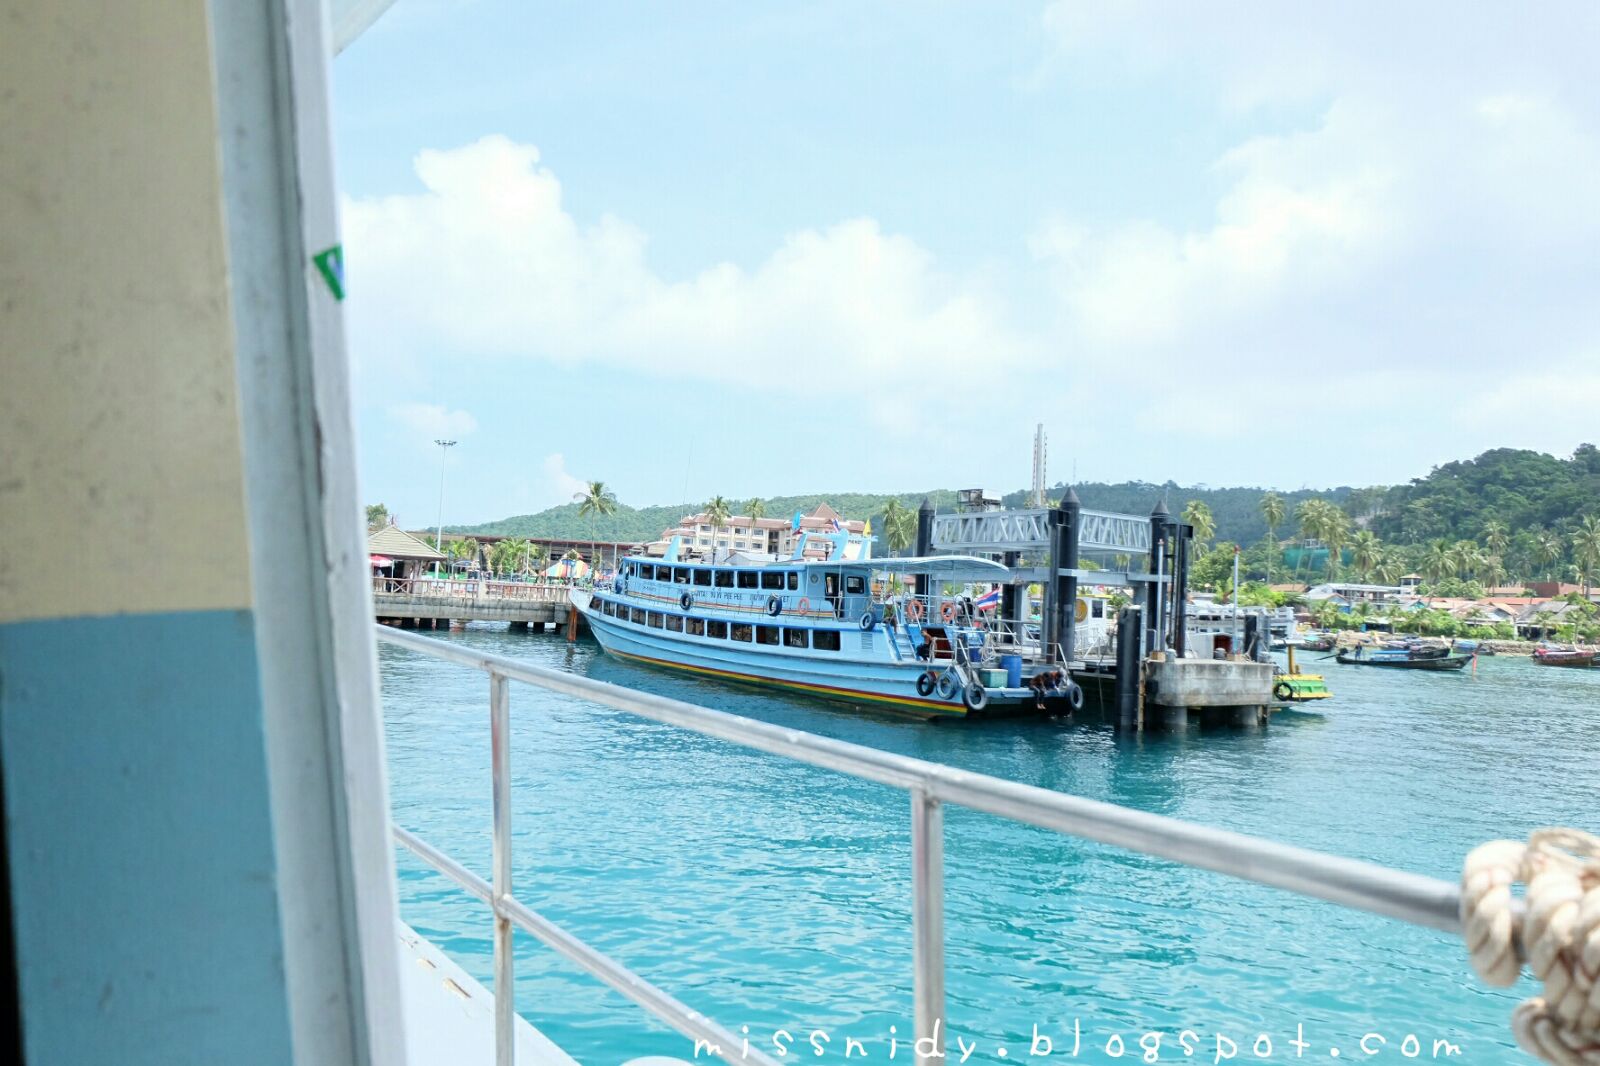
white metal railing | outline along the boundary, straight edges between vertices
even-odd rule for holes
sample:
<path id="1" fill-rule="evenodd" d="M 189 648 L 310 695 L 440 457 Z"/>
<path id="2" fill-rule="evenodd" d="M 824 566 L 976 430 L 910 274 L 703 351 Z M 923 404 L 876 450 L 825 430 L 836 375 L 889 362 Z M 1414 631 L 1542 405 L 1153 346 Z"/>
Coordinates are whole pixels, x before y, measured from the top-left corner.
<path id="1" fill-rule="evenodd" d="M 932 1040 L 943 1052 L 944 969 L 942 804 L 951 803 L 1019 822 L 1459 935 L 1458 886 L 1450 882 L 975 773 L 754 720 L 377 625 L 377 638 L 408 650 L 483 671 L 489 675 L 493 805 L 492 882 L 486 882 L 406 828 L 392 827 L 396 840 L 492 909 L 495 918 L 494 983 L 497 1066 L 512 1066 L 515 1015 L 512 928 L 517 925 L 690 1039 L 706 1042 L 726 1063 L 779 1066 L 756 1048 L 740 1054 L 740 1039 L 519 902 L 512 894 L 510 836 L 509 681 L 515 680 L 775 755 L 906 790 L 911 800 L 915 1036 Z"/>
<path id="2" fill-rule="evenodd" d="M 378 596 L 415 598 L 440 598 L 480 600 L 509 600 L 543 602 L 562 602 L 573 586 L 572 582 L 547 580 L 523 582 L 476 578 L 466 579 L 424 577 L 398 578 L 379 576 L 373 578 L 373 595 Z"/>

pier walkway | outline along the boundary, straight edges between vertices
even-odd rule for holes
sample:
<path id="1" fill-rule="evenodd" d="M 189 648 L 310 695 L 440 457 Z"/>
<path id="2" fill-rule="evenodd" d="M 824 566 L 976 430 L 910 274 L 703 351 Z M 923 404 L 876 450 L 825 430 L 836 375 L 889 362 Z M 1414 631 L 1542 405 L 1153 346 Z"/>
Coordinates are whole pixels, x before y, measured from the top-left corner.
<path id="1" fill-rule="evenodd" d="M 514 629 L 530 626 L 565 628 L 573 618 L 568 585 L 537 582 L 511 582 L 433 578 L 377 578 L 373 580 L 372 596 L 376 620 L 410 628 L 435 628 L 455 622 L 493 621 L 510 623 Z"/>

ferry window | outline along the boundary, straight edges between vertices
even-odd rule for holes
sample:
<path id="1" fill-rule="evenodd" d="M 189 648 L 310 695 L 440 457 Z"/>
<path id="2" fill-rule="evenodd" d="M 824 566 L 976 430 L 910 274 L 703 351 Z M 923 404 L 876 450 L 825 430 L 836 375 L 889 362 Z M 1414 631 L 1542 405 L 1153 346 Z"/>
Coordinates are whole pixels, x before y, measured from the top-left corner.
<path id="1" fill-rule="evenodd" d="M 715 587 L 724 588 L 730 588 L 734 587 L 734 575 L 732 571 L 724 570 L 714 571 L 715 581 L 714 579 Z"/>
<path id="2" fill-rule="evenodd" d="M 690 617 L 685 619 L 685 630 L 688 634 L 698 636 L 705 636 L 706 626 L 704 619 Z"/>
<path id="3" fill-rule="evenodd" d="M 743 589 L 754 589 L 758 587 L 758 574 L 753 571 L 743 571 L 737 573 L 737 587 Z"/>
<path id="4" fill-rule="evenodd" d="M 727 635 L 727 623 L 722 621 L 710 620 L 706 622 L 706 635 L 713 638 L 726 639 Z"/>
<path id="5" fill-rule="evenodd" d="M 864 579 L 860 576 L 847 576 L 845 580 L 845 589 L 846 593 L 857 594 L 863 593 L 865 588 Z"/>
<path id="6" fill-rule="evenodd" d="M 761 625 L 756 627 L 756 643 L 777 646 L 780 642 L 780 628 L 775 626 Z"/>
<path id="7" fill-rule="evenodd" d="M 800 585 L 800 574 L 796 571 L 792 571 L 787 574 L 788 588 L 791 592 L 799 589 Z"/>
<path id="8" fill-rule="evenodd" d="M 663 628 L 663 615 L 659 612 L 652 611 L 648 613 L 648 625 L 653 628 Z"/>
<path id="9" fill-rule="evenodd" d="M 803 649 L 807 647 L 807 630 L 801 629 L 785 629 L 784 634 L 784 642 L 786 647 Z"/>
<path id="10" fill-rule="evenodd" d="M 639 608 L 630 608 L 630 619 L 633 623 L 640 624 L 644 624 L 646 612 Z"/>
<path id="11" fill-rule="evenodd" d="M 698 569 L 693 572 L 693 583 L 697 586 L 710 586 L 712 583 L 712 571 L 702 569 Z"/>
<path id="12" fill-rule="evenodd" d="M 751 642 L 753 634 L 751 625 L 734 623 L 730 625 L 730 639 L 736 641 Z"/>
<path id="13" fill-rule="evenodd" d="M 779 589 L 783 588 L 783 575 L 775 570 L 769 573 L 763 572 L 761 576 L 761 587 L 765 589 Z"/>
<path id="14" fill-rule="evenodd" d="M 812 645 L 816 650 L 836 651 L 840 650 L 840 633 L 836 630 L 824 630 L 820 629 L 813 632 Z"/>
<path id="15" fill-rule="evenodd" d="M 667 615 L 665 621 L 665 628 L 670 631 L 675 632 L 682 632 L 684 628 L 684 620 L 682 616 L 676 615 Z"/>
<path id="16" fill-rule="evenodd" d="M 691 579 L 689 569 L 681 568 L 673 568 L 672 575 L 673 583 L 686 585 L 690 583 Z"/>
<path id="17" fill-rule="evenodd" d="M 608 616 L 615 617 L 617 610 L 616 604 L 611 601 L 607 600 L 602 603 L 603 613 Z"/>

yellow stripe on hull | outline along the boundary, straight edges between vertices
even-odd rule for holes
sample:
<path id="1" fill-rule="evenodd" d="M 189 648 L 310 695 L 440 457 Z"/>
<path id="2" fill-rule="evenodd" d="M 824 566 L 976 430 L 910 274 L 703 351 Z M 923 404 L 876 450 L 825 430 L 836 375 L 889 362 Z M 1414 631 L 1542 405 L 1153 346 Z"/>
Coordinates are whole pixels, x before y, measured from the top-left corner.
<path id="1" fill-rule="evenodd" d="M 965 717 L 967 713 L 964 704 L 942 702 L 914 697 L 899 697 L 833 686 L 786 680 L 690 664 L 608 649 L 609 653 L 622 658 L 727 680 L 777 687 L 835 698 L 886 704 L 908 713 L 935 714 L 941 716 Z"/>

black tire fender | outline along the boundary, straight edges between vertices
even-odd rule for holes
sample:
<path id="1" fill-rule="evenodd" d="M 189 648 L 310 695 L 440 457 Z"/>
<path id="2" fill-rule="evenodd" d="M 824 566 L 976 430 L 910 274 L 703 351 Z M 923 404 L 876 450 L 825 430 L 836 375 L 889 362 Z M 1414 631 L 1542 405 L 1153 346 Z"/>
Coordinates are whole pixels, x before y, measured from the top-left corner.
<path id="1" fill-rule="evenodd" d="M 989 697 L 987 691 L 980 682 L 975 681 L 967 685 L 963 693 L 963 701 L 968 710 L 974 712 L 982 711 L 988 704 Z"/>

